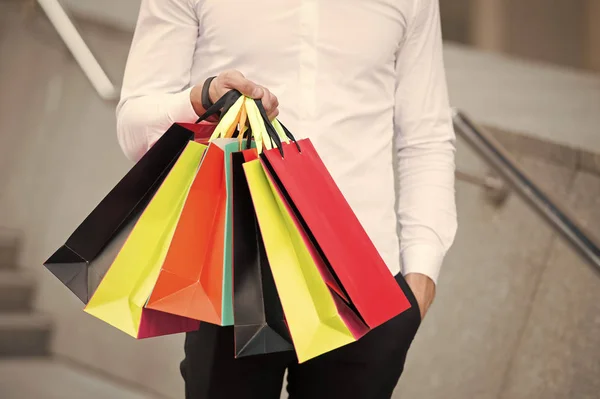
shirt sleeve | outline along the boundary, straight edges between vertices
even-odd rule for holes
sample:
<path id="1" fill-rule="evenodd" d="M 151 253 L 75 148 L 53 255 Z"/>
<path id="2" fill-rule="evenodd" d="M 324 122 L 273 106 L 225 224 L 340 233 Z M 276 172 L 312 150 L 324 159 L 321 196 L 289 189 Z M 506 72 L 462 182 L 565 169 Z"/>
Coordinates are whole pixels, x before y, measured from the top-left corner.
<path id="1" fill-rule="evenodd" d="M 438 0 L 417 0 L 413 17 L 408 23 L 408 31 L 396 54 L 396 68 L 397 78 L 394 120 L 399 184 L 398 203 L 398 218 L 400 225 L 400 248 L 403 273 L 422 273 L 437 281 L 443 259 L 454 239 L 457 227 L 454 182 L 455 160 L 455 136 L 452 123 L 445 76 Z"/>
<path id="2" fill-rule="evenodd" d="M 174 122 L 193 122 L 197 117 L 190 100 L 190 80 L 193 58 L 198 32 L 198 22 L 192 0 L 142 0 L 138 19 L 126 67 L 120 101 L 117 107 L 117 136 L 122 149 L 128 158 L 134 161 L 138 161 L 148 149 Z"/>

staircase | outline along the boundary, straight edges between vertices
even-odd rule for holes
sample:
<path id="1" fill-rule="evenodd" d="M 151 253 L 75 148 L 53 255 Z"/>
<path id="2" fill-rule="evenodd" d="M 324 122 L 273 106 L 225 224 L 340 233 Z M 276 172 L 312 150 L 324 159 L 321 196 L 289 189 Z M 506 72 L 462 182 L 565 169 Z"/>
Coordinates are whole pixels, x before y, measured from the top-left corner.
<path id="1" fill-rule="evenodd" d="M 107 378 L 105 373 L 99 373 L 59 357 L 50 357 L 50 344 L 53 327 L 49 316 L 34 311 L 33 306 L 37 287 L 35 279 L 27 272 L 17 266 L 21 246 L 19 236 L 11 232 L 0 229 L 0 399 L 28 399 L 32 398 L 49 399 L 106 399 L 142 399 L 161 398 L 143 388 L 112 378 Z"/>
<path id="2" fill-rule="evenodd" d="M 49 355 L 51 332 L 51 323 L 49 317 L 37 313 L 32 309 L 36 286 L 35 279 L 28 273 L 18 268 L 19 240 L 18 236 L 10 232 L 0 232 L 0 357 L 22 357 L 45 356 Z"/>

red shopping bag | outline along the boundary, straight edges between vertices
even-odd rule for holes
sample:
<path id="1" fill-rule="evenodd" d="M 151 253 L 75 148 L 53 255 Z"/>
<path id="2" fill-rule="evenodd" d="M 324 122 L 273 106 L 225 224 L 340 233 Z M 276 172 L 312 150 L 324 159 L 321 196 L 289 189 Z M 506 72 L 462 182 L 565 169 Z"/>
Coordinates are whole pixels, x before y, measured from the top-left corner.
<path id="1" fill-rule="evenodd" d="M 198 123 L 178 123 L 178 125 L 194 133 L 194 141 L 203 144 L 208 145 L 210 137 L 211 137 L 217 125 L 218 124 L 206 121 L 202 121 Z"/>
<path id="2" fill-rule="evenodd" d="M 373 328 L 387 321 L 410 308 L 410 303 L 399 286 L 356 216 L 319 156 L 310 140 L 306 139 L 288 144 L 282 143 L 268 119 L 260 101 L 256 101 L 268 128 L 269 137 L 276 143 L 276 147 L 261 153 L 261 159 L 265 167 L 271 174 L 288 203 L 293 206 L 294 211 L 332 272 L 330 279 L 340 282 L 333 290 L 343 290 L 349 300 L 369 327 Z M 286 130 L 287 134 L 293 139 L 292 135 Z"/>

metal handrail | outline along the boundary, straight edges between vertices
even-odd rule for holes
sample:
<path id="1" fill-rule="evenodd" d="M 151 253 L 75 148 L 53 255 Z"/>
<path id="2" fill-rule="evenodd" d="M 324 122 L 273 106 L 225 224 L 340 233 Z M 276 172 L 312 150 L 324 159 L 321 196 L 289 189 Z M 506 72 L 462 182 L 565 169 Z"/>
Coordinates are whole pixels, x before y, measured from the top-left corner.
<path id="1" fill-rule="evenodd" d="M 105 100 L 115 100 L 118 96 L 118 90 L 109 78 L 92 53 L 58 0 L 36 0 L 43 10 L 54 27 L 100 97 Z"/>
<path id="2" fill-rule="evenodd" d="M 508 184 L 557 232 L 569 242 L 572 247 L 600 274 L 600 247 L 593 236 L 575 221 L 575 217 L 567 210 L 559 206 L 555 200 L 536 185 L 521 169 L 517 163 L 497 141 L 485 130 L 477 128 L 474 123 L 458 110 L 454 110 L 453 119 L 455 130 L 477 153 L 495 169 L 499 176 L 505 179 Z"/>

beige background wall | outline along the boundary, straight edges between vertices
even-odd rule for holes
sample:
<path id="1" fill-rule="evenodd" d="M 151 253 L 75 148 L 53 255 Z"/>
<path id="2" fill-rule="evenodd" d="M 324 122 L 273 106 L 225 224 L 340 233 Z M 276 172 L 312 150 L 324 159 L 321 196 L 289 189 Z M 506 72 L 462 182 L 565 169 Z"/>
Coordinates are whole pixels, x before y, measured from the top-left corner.
<path id="1" fill-rule="evenodd" d="M 591 70 L 600 71 L 600 0 L 440 0 L 444 33 L 446 40 L 478 46 L 483 49 L 493 50 L 531 59 Z M 131 30 L 135 23 L 140 0 L 60 0 L 63 4 L 76 14 L 83 15 L 93 20 L 107 22 L 122 29 Z"/>
<path id="2" fill-rule="evenodd" d="M 507 51 L 517 56 L 577 67 L 583 66 L 584 60 L 586 9 L 584 0 L 510 0 L 507 15 Z"/>
<path id="3" fill-rule="evenodd" d="M 600 1 L 594 0 L 440 0 L 445 39 L 476 46 L 482 49 L 501 52 L 525 58 L 579 68 L 600 71 Z"/>

